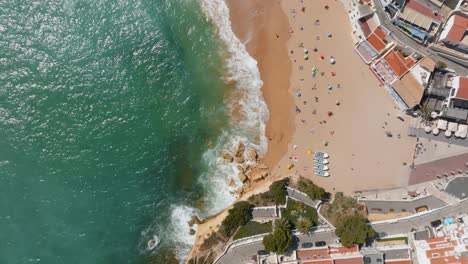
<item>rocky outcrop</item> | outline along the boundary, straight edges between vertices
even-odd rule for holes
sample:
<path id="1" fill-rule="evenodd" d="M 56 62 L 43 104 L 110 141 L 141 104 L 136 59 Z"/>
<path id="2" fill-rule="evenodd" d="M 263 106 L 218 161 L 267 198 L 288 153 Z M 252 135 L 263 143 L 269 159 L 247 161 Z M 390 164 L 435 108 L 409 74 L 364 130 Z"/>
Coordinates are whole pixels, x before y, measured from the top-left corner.
<path id="1" fill-rule="evenodd" d="M 257 168 L 253 168 L 249 175 L 250 179 L 250 181 L 257 182 L 262 180 L 268 176 L 269 176 L 270 173 L 268 168 L 261 168 L 255 167 Z"/>
<path id="2" fill-rule="evenodd" d="M 195 215 L 193 216 L 192 217 L 192 218 L 188 223 L 189 226 L 191 227 L 195 224 L 199 225 L 200 224 L 203 222 L 198 218 L 199 217 Z"/>
<path id="3" fill-rule="evenodd" d="M 190 228 L 189 233 L 191 235 L 195 235 L 196 233 L 196 231 L 194 229 Z"/>
<path id="4" fill-rule="evenodd" d="M 242 187 L 238 187 L 240 188 L 237 188 L 236 192 L 238 195 L 242 195 L 244 191 L 244 188 Z"/>
<path id="5" fill-rule="evenodd" d="M 234 179 L 231 178 L 228 183 L 229 186 L 233 186 L 235 183 Z"/>
<path id="6" fill-rule="evenodd" d="M 235 157 L 235 162 L 238 163 L 244 163 L 245 161 L 244 157 L 240 156 L 241 157 Z"/>
<path id="7" fill-rule="evenodd" d="M 248 159 L 251 161 L 257 161 L 258 159 L 258 155 L 257 151 L 253 148 L 251 148 L 248 155 Z"/>
<path id="8" fill-rule="evenodd" d="M 238 176 L 239 180 L 243 183 L 245 183 L 248 179 L 247 174 L 246 176 L 243 172 L 239 172 Z"/>
<path id="9" fill-rule="evenodd" d="M 235 154 L 234 153 L 235 157 L 240 157 L 244 155 L 245 149 L 245 145 L 241 142 L 240 142 L 236 149 Z"/>
<path id="10" fill-rule="evenodd" d="M 229 154 L 228 153 L 224 153 L 222 157 L 224 157 L 222 158 L 230 162 L 233 162 L 234 158 Z"/>

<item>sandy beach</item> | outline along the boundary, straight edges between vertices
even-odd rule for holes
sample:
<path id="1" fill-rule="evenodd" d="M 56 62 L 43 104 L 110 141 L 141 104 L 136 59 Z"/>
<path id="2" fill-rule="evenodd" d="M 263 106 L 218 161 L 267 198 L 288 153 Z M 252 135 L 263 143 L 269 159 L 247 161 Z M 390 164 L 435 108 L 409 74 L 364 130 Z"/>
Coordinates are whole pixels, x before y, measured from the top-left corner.
<path id="1" fill-rule="evenodd" d="M 415 143 L 415 139 L 407 136 L 408 120 L 402 121 L 397 117 L 405 118 L 402 112 L 394 105 L 393 100 L 354 51 L 350 25 L 347 14 L 340 1 L 325 1 L 281 1 L 282 9 L 288 16 L 291 32 L 291 36 L 287 44 L 293 70 L 290 79 L 290 91 L 299 110 L 295 117 L 295 131 L 288 147 L 288 151 L 275 169 L 275 174 L 288 174 L 301 175 L 311 179 L 319 185 L 332 192 L 340 191 L 350 194 L 357 190 L 390 188 L 407 185 Z M 307 155 L 308 150 L 325 152 L 329 154 L 330 177 L 325 178 L 314 175 L 313 164 L 313 155 Z M 304 48 L 309 50 L 309 60 L 304 60 Z M 316 78 L 312 77 L 312 67 L 317 67 Z M 332 55 L 337 62 L 332 65 L 329 60 Z M 295 164 L 291 170 L 286 169 L 288 164 Z M 392 137 L 388 137 L 386 132 L 391 132 Z M 327 37 L 327 33 L 331 33 L 331 37 Z"/>
<path id="2" fill-rule="evenodd" d="M 266 191 L 272 181 L 289 176 L 305 176 L 332 193 L 340 191 L 350 194 L 358 190 L 381 189 L 407 185 L 416 140 L 407 136 L 408 120 L 393 102 L 391 97 L 354 51 L 350 25 L 347 14 L 340 1 L 290 0 L 286 1 L 256 0 L 232 0 L 228 2 L 234 32 L 246 46 L 249 52 L 257 61 L 263 83 L 262 91 L 270 113 L 266 134 L 269 139 L 268 152 L 262 161 L 270 167 L 273 175 L 249 188 L 238 200 L 245 200 L 252 194 Z M 209 219 L 198 227 L 197 240 L 191 255 L 195 254 L 203 237 L 216 230 L 226 215 L 227 209 L 218 215 Z M 313 155 L 308 155 L 308 150 L 328 152 L 329 156 L 330 177 L 315 176 Z M 308 60 L 304 59 L 304 49 L 308 49 Z M 330 55 L 335 58 L 336 64 L 329 63 Z M 317 68 L 316 77 L 312 76 L 312 67 Z M 288 169 L 289 164 L 295 165 L 292 169 Z M 388 131 L 393 137 L 387 136 Z M 327 31 L 332 35 L 327 37 Z"/>

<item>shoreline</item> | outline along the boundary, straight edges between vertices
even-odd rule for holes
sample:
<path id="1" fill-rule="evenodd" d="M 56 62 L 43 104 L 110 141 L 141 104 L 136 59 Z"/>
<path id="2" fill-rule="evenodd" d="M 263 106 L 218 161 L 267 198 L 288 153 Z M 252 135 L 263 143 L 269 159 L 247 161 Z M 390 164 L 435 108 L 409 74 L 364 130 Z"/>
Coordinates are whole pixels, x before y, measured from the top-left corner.
<path id="1" fill-rule="evenodd" d="M 290 85 L 289 76 L 291 76 L 292 70 L 291 62 L 287 54 L 287 43 L 290 37 L 287 17 L 281 7 L 281 1 L 261 0 L 228 0 L 227 3 L 229 9 L 233 32 L 246 47 L 247 51 L 257 62 L 261 79 L 263 83 L 261 90 L 269 111 L 269 118 L 266 125 L 266 136 L 268 140 L 268 150 L 262 160 L 269 168 L 274 168 L 287 150 L 290 141 L 295 130 L 294 115 L 293 111 L 294 107 L 292 95 L 289 90 Z"/>
<path id="2" fill-rule="evenodd" d="M 273 181 L 288 177 L 304 176 L 333 194 L 339 191 L 349 195 L 354 191 L 369 189 L 385 189 L 406 186 L 408 182 L 410 160 L 413 152 L 415 139 L 405 136 L 409 121 L 401 121 L 397 118 L 402 114 L 395 106 L 390 96 L 354 51 L 350 22 L 343 3 L 339 1 L 327 2 L 331 8 L 326 11 L 320 3 L 307 0 L 302 1 L 240 0 L 227 0 L 233 31 L 244 45 L 249 53 L 257 62 L 263 84 L 262 93 L 270 113 L 266 128 L 266 136 L 268 140 L 268 151 L 260 162 L 268 165 L 271 173 L 265 180 L 245 186 L 245 190 L 234 203 L 248 199 L 251 195 L 267 191 Z M 192 258 L 205 238 L 218 229 L 232 204 L 217 215 L 207 218 L 197 229 L 196 240 L 188 259 Z M 314 176 L 313 155 L 308 157 L 308 151 L 327 151 L 330 155 L 330 178 Z M 319 74 L 312 79 L 310 69 L 317 66 Z M 310 50 L 310 59 L 304 60 L 303 48 Z M 332 65 L 327 60 L 332 55 L 337 58 L 337 63 Z M 395 136 L 391 138 L 386 137 L 386 131 L 391 131 Z M 327 59 L 321 61 L 318 54 L 323 54 Z M 320 26 L 314 25 L 314 20 L 320 20 Z M 327 38 L 325 33 L 331 31 L 331 39 Z M 294 169 L 287 169 L 288 164 L 294 164 Z M 332 85 L 334 90 L 327 90 L 327 85 Z M 293 112 L 296 107 L 300 108 L 300 112 Z M 311 52 L 317 46 L 318 52 Z"/>

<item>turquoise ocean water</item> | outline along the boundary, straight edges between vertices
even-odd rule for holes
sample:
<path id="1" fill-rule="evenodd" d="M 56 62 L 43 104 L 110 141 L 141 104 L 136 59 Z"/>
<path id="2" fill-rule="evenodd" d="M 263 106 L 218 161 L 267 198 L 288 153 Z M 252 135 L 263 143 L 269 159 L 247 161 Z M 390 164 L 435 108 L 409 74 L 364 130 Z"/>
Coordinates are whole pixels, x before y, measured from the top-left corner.
<path id="1" fill-rule="evenodd" d="M 209 181 L 201 179 L 217 168 L 213 156 L 219 154 L 215 149 L 229 141 L 226 131 L 248 131 L 248 126 L 259 127 L 255 122 L 237 128 L 229 119 L 226 78 L 238 82 L 233 73 L 226 77 L 227 65 L 224 57 L 233 52 L 222 43 L 217 30 L 201 9 L 200 2 L 195 0 L 40 0 L 34 1 L 13 0 L 0 2 L 0 264 L 31 263 L 147 263 L 146 241 L 155 233 L 162 238 L 162 248 L 175 248 L 178 257 L 185 255 L 193 238 L 187 237 L 187 221 L 197 206 L 216 202 L 211 199 Z M 229 196 L 221 207 L 232 201 L 233 197 Z M 260 113 L 256 122 L 266 117 Z"/>

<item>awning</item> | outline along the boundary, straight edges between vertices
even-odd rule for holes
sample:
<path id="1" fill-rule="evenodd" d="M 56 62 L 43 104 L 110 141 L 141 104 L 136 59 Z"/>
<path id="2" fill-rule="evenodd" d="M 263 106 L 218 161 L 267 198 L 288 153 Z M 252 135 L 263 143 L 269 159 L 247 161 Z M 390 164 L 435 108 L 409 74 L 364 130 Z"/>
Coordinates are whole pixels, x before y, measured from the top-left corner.
<path id="1" fill-rule="evenodd" d="M 439 119 L 437 122 L 437 128 L 441 130 L 446 130 L 447 128 L 447 121 L 445 120 Z"/>

